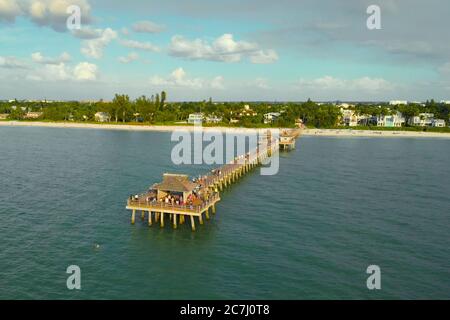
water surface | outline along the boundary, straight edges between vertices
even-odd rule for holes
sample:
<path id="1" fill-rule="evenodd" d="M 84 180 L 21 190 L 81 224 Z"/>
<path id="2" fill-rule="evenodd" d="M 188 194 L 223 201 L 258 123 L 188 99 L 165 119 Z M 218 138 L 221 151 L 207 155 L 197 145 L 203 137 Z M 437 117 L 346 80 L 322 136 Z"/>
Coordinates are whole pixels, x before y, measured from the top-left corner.
<path id="1" fill-rule="evenodd" d="M 193 233 L 186 224 L 177 229 L 150 227 L 138 220 L 135 225 L 130 225 L 130 214 L 124 208 L 128 194 L 145 190 L 149 185 L 160 180 L 163 172 L 198 173 L 208 169 L 203 166 L 174 166 L 170 160 L 171 145 L 169 133 L 47 128 L 18 128 L 2 127 L 0 134 L 0 298 L 5 299 L 265 299 L 381 299 L 450 298 L 450 251 L 449 247 L 450 211 L 450 140 L 410 138 L 344 138 L 304 137 L 299 140 L 295 151 L 281 154 L 279 175 L 261 177 L 256 170 L 223 194 L 214 217 Z M 380 265 L 382 273 L 382 290 L 374 292 L 366 288 L 366 267 L 372 264 Z M 82 291 L 69 291 L 66 287 L 66 267 L 78 264 L 82 271 Z"/>

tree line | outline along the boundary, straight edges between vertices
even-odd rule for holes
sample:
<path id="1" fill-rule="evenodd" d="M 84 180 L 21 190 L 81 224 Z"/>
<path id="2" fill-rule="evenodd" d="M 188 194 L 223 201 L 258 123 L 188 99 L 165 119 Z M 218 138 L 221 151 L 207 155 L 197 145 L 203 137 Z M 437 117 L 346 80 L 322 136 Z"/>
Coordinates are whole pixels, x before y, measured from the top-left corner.
<path id="1" fill-rule="evenodd" d="M 139 122 L 151 124 L 172 124 L 178 122 L 185 122 L 191 113 L 201 112 L 207 115 L 213 115 L 223 120 L 217 125 L 252 127 L 262 127 L 266 126 L 279 127 L 293 127 L 299 118 L 307 127 L 328 128 L 337 126 L 341 117 L 339 105 L 331 103 L 317 103 L 310 100 L 303 102 L 274 103 L 264 102 L 213 102 L 211 98 L 207 100 L 191 102 L 167 102 L 167 93 L 164 91 L 148 97 L 144 95 L 133 100 L 127 94 L 116 94 L 111 102 L 101 100 L 94 102 L 67 101 L 43 102 L 32 102 L 22 101 L 0 102 L 0 114 L 7 114 L 10 120 L 23 120 L 27 112 L 42 112 L 38 120 L 51 121 L 61 121 L 94 122 L 96 112 L 107 112 L 110 116 L 110 122 L 123 123 Z M 450 105 L 429 100 L 424 105 L 416 104 L 393 106 L 386 104 L 379 104 L 359 103 L 350 108 L 357 114 L 380 115 L 389 115 L 400 111 L 407 119 L 425 112 L 434 113 L 436 118 L 449 120 Z M 279 117 L 273 123 L 264 124 L 264 115 L 268 113 L 279 113 Z M 251 114 L 242 112 L 246 104 L 251 109 Z"/>

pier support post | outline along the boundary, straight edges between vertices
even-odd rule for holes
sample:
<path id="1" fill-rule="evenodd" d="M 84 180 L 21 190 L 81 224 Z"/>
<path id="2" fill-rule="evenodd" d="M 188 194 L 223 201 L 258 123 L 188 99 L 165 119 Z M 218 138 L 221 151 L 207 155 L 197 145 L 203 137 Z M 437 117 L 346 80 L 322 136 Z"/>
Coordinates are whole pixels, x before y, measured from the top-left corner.
<path id="1" fill-rule="evenodd" d="M 159 213 L 157 212 L 155 212 L 155 222 L 158 223 L 159 221 Z"/>
<path id="2" fill-rule="evenodd" d="M 151 226 L 152 226 L 152 212 L 150 211 L 148 211 L 148 225 Z"/>
<path id="3" fill-rule="evenodd" d="M 141 212 L 141 220 L 144 221 L 145 217 L 145 212 L 143 209 Z"/>
<path id="4" fill-rule="evenodd" d="M 203 225 L 204 224 L 203 221 L 202 213 L 200 213 L 199 217 L 199 221 L 200 225 Z"/>
<path id="5" fill-rule="evenodd" d="M 185 215 L 180 215 L 180 224 L 184 224 L 185 222 Z"/>
<path id="6" fill-rule="evenodd" d="M 135 224 L 135 209 L 132 210 L 131 224 Z"/>
<path id="7" fill-rule="evenodd" d="M 195 225 L 195 221 L 193 216 L 191 215 L 190 214 L 191 225 L 192 231 L 195 231 L 196 230 Z"/>
<path id="8" fill-rule="evenodd" d="M 177 229 L 177 215 L 175 214 L 173 214 L 173 228 L 176 229 Z"/>
<path id="9" fill-rule="evenodd" d="M 216 212 L 216 210 L 215 205 L 212 205 L 212 213 L 215 214 Z"/>
<path id="10" fill-rule="evenodd" d="M 161 228 L 165 227 L 164 226 L 164 212 L 159 213 L 161 214 L 161 216 L 160 219 L 161 217 L 160 224 Z"/>
<path id="11" fill-rule="evenodd" d="M 208 207 L 205 211 L 205 215 L 207 220 L 209 220 L 210 216 L 209 218 L 209 209 Z"/>

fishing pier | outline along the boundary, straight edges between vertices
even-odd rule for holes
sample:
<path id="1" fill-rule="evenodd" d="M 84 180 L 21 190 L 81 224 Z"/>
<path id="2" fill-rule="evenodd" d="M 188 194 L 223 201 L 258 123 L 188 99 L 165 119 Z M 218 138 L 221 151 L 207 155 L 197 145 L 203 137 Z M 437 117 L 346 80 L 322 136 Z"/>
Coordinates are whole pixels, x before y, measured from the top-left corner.
<path id="1" fill-rule="evenodd" d="M 279 138 L 273 138 L 269 131 L 264 138 L 264 143 L 259 143 L 256 149 L 237 157 L 233 161 L 215 169 L 202 177 L 191 181 L 188 175 L 174 174 L 167 173 L 163 175 L 163 181 L 150 187 L 146 193 L 128 197 L 126 209 L 133 211 L 130 218 L 133 225 L 136 220 L 136 214 L 140 212 L 142 221 L 147 220 L 149 226 L 159 224 L 162 228 L 167 223 L 172 225 L 174 229 L 190 220 L 192 231 L 196 231 L 196 219 L 200 225 L 204 224 L 204 219 L 209 220 L 216 212 L 216 205 L 220 200 L 220 192 L 237 182 L 240 178 L 261 164 L 279 150 L 292 150 L 295 146 L 295 141 L 301 133 L 300 129 L 293 130 L 283 130 Z"/>

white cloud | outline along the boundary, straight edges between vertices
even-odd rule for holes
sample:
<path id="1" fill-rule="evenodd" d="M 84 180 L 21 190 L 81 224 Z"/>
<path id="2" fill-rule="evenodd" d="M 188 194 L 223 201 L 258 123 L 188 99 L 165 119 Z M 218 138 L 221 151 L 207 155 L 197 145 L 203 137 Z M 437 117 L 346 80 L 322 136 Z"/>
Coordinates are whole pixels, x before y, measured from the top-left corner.
<path id="1" fill-rule="evenodd" d="M 296 85 L 296 88 L 301 90 L 303 93 L 307 93 L 316 96 L 324 97 L 325 96 L 335 99 L 346 97 L 361 97 L 361 99 L 369 98 L 383 94 L 384 95 L 393 92 L 394 89 L 399 89 L 397 86 L 382 78 L 376 78 L 364 77 L 353 79 L 342 79 L 329 76 L 325 76 L 323 77 L 309 80 L 305 79 L 300 79 Z"/>
<path id="2" fill-rule="evenodd" d="M 221 76 L 217 76 L 211 81 L 210 86 L 213 89 L 218 89 L 222 90 L 225 89 L 224 82 L 224 78 Z"/>
<path id="3" fill-rule="evenodd" d="M 29 19 L 39 26 L 48 26 L 59 32 L 67 31 L 66 22 L 69 15 L 66 10 L 70 5 L 76 5 L 80 7 L 81 11 L 81 21 L 84 25 L 90 23 L 91 19 L 91 6 L 87 0 L 7 0 L 0 0 L 0 21 L 5 21 L 14 22 L 17 17 L 23 16 Z"/>
<path id="4" fill-rule="evenodd" d="M 92 81 L 97 80 L 98 76 L 98 67 L 94 64 L 86 62 L 82 62 L 78 64 L 73 68 L 69 66 L 62 62 L 58 64 L 44 64 L 41 68 L 37 69 L 33 72 L 29 73 L 26 77 L 28 80 L 37 81 L 46 81 L 50 82 L 55 81 Z"/>
<path id="5" fill-rule="evenodd" d="M 270 89 L 270 87 L 268 83 L 268 80 L 264 78 L 258 78 L 251 84 L 254 86 L 260 89 Z"/>
<path id="6" fill-rule="evenodd" d="M 132 28 L 135 32 L 144 33 L 158 33 L 163 31 L 164 30 L 164 26 L 156 24 L 156 23 L 149 21 L 142 21 L 135 23 Z"/>
<path id="7" fill-rule="evenodd" d="M 270 49 L 266 51 L 260 50 L 256 52 L 250 56 L 250 60 L 252 63 L 259 64 L 268 64 L 276 62 L 279 58 L 277 53 L 274 50 Z"/>
<path id="8" fill-rule="evenodd" d="M 444 64 L 438 68 L 439 73 L 441 73 L 443 75 L 450 75 L 450 62 L 448 62 Z"/>
<path id="9" fill-rule="evenodd" d="M 130 63 L 131 62 L 135 61 L 139 59 L 139 55 L 137 53 L 131 52 L 126 56 L 122 56 L 118 58 L 119 62 L 126 64 Z"/>
<path id="10" fill-rule="evenodd" d="M 75 80 L 84 81 L 89 81 L 96 80 L 98 76 L 98 67 L 94 64 L 92 64 L 87 62 L 83 62 L 81 63 L 80 63 L 74 68 L 73 73 Z"/>
<path id="11" fill-rule="evenodd" d="M 66 52 L 63 52 L 60 56 L 55 58 L 45 57 L 40 53 L 42 52 L 34 52 L 36 53 L 32 53 L 31 57 L 33 61 L 33 62 L 43 64 L 59 64 L 63 62 L 68 62 L 71 60 L 71 56 Z"/>
<path id="12" fill-rule="evenodd" d="M 78 38 L 88 40 L 96 39 L 101 37 L 103 33 L 103 30 L 101 29 L 94 29 L 90 27 L 83 27 L 80 29 L 75 29 L 71 31 L 72 35 Z"/>
<path id="13" fill-rule="evenodd" d="M 147 51 L 159 52 L 157 51 L 161 50 L 156 46 L 154 45 L 149 42 L 141 42 L 133 40 L 120 40 L 120 44 L 125 47 L 135 49 Z"/>
<path id="14" fill-rule="evenodd" d="M 102 57 L 104 48 L 113 40 L 117 38 L 117 32 L 109 28 L 103 30 L 101 35 L 98 39 L 87 40 L 83 41 L 83 45 L 81 49 L 81 53 L 88 57 L 98 59 Z"/>
<path id="15" fill-rule="evenodd" d="M 155 86 L 164 87 L 186 87 L 192 89 L 210 88 L 213 89 L 223 89 L 223 77 L 218 76 L 213 79 L 209 81 L 199 78 L 189 78 L 183 68 L 176 68 L 170 75 L 166 77 L 155 76 L 150 79 L 150 84 Z"/>
<path id="16" fill-rule="evenodd" d="M 6 57 L 0 56 L 0 66 L 1 68 L 14 69 L 26 69 L 27 67 L 27 65 L 25 63 L 18 59 L 14 57 Z"/>
<path id="17" fill-rule="evenodd" d="M 13 22 L 17 16 L 19 16 L 22 12 L 17 0 L 0 0 L 0 22 L 4 21 L 9 22 Z"/>
<path id="18" fill-rule="evenodd" d="M 180 57 L 192 60 L 205 60 L 227 62 L 237 62 L 241 61 L 243 57 L 249 57 L 251 62 L 256 63 L 271 63 L 279 58 L 274 50 L 262 51 L 257 44 L 243 41 L 235 41 L 232 34 L 224 34 L 213 41 L 211 44 L 201 39 L 189 40 L 179 35 L 172 37 L 171 43 L 169 47 L 169 53 L 173 56 Z"/>
<path id="19" fill-rule="evenodd" d="M 299 87 L 308 88 L 314 88 L 326 90 L 329 89 L 333 89 L 350 90 L 355 89 L 359 90 L 374 91 L 381 90 L 389 88 L 389 82 L 383 79 L 379 78 L 361 77 L 363 78 L 351 79 L 349 80 L 337 78 L 330 76 L 325 76 L 320 78 L 309 80 L 302 79 L 298 82 Z"/>

